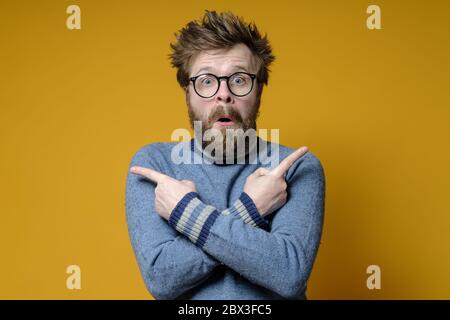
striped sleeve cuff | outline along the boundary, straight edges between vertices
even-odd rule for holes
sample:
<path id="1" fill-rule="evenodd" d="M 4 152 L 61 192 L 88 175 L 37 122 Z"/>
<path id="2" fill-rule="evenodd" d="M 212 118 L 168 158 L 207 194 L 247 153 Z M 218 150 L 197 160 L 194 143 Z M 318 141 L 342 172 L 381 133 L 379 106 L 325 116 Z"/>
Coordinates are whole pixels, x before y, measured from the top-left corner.
<path id="1" fill-rule="evenodd" d="M 172 212 L 169 218 L 169 224 L 192 241 L 195 245 L 201 248 L 203 247 L 210 232 L 212 226 L 220 214 L 213 206 L 207 205 L 200 201 L 198 193 L 194 192 L 190 192 L 181 199 Z"/>
<path id="2" fill-rule="evenodd" d="M 267 231 L 269 230 L 269 225 L 268 221 L 261 216 L 256 206 L 253 201 L 246 192 L 242 192 L 240 196 L 234 203 L 231 207 L 221 212 L 225 215 L 232 214 L 242 219 L 246 223 L 251 225 L 256 226 Z"/>

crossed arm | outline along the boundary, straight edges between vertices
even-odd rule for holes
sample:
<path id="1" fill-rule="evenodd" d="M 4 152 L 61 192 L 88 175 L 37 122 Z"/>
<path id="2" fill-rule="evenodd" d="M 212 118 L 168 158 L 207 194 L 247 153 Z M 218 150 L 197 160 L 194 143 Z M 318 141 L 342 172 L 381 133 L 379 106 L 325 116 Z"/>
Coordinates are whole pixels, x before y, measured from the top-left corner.
<path id="1" fill-rule="evenodd" d="M 195 190 L 195 185 L 189 181 L 180 181 L 159 173 L 157 166 L 147 163 L 146 168 L 134 166 L 143 164 L 138 154 L 133 160 L 131 172 L 136 173 L 127 177 L 127 215 L 132 243 L 146 284 L 153 296 L 162 299 L 173 299 L 204 281 L 216 266 L 223 263 L 249 280 L 288 298 L 294 297 L 303 290 L 310 273 L 320 239 L 322 222 L 324 183 L 322 169 L 318 161 L 294 162 L 307 151 L 298 150 L 283 160 L 279 167 L 271 171 L 260 169 L 248 177 L 240 198 L 229 209 L 219 212 L 213 206 L 203 203 Z M 268 226 L 264 217 L 278 209 L 273 219 L 271 232 L 266 231 Z M 294 196 L 286 203 L 287 187 L 284 177 L 285 172 L 289 191 Z M 156 188 L 148 180 L 156 182 Z"/>

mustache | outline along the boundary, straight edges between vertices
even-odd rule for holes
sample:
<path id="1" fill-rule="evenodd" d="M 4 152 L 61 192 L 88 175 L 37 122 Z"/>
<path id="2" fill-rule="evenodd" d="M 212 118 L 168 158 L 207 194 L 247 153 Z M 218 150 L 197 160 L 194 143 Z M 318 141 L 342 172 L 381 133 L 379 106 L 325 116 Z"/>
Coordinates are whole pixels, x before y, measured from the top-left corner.
<path id="1" fill-rule="evenodd" d="M 224 116 L 228 116 L 232 118 L 234 123 L 241 124 L 243 123 L 243 120 L 241 114 L 232 107 L 230 106 L 225 106 L 221 105 L 216 107 L 215 107 L 211 113 L 209 115 L 207 121 L 209 123 L 214 123 L 219 117 Z"/>

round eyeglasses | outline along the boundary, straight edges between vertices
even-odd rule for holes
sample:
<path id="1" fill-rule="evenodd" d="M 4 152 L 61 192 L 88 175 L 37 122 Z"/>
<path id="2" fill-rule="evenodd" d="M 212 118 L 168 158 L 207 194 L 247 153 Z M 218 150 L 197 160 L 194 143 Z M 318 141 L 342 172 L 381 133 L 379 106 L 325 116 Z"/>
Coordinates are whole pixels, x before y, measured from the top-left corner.
<path id="1" fill-rule="evenodd" d="M 210 73 L 204 74 L 189 78 L 189 79 L 193 84 L 195 92 L 202 98 L 209 98 L 215 95 L 219 90 L 222 78 L 226 80 L 228 88 L 233 95 L 240 97 L 248 95 L 252 91 L 256 75 L 244 72 L 238 72 L 228 76 L 222 76 L 220 77 Z"/>

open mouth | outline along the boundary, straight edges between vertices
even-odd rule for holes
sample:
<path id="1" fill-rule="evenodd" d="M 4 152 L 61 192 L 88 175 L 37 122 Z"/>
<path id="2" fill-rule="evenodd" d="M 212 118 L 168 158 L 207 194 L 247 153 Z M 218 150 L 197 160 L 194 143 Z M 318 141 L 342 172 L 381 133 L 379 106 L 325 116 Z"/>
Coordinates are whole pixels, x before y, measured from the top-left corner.
<path id="1" fill-rule="evenodd" d="M 224 115 L 219 117 L 218 117 L 216 121 L 216 123 L 220 124 L 221 125 L 232 125 L 234 123 L 232 118 L 229 116 Z"/>

